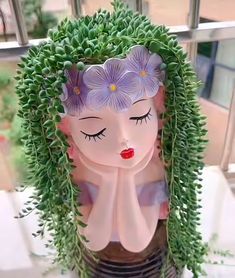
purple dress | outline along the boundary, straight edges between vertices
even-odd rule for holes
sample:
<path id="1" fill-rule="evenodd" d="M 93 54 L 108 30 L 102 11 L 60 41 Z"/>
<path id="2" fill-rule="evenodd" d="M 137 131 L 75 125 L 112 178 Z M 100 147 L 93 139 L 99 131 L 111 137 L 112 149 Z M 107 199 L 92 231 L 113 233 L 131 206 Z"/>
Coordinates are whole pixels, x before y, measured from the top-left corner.
<path id="1" fill-rule="evenodd" d="M 167 185 L 164 179 L 160 181 L 157 181 L 148 183 L 143 185 L 140 185 L 136 186 L 136 190 L 138 198 L 139 204 L 141 206 L 151 206 L 157 204 L 161 204 L 167 201 L 168 201 L 168 194 Z M 97 186 L 89 182 L 79 182 L 79 184 L 78 185 L 81 191 L 80 193 L 79 200 L 78 200 L 81 205 L 89 205 L 94 203 L 98 195 L 99 189 Z"/>

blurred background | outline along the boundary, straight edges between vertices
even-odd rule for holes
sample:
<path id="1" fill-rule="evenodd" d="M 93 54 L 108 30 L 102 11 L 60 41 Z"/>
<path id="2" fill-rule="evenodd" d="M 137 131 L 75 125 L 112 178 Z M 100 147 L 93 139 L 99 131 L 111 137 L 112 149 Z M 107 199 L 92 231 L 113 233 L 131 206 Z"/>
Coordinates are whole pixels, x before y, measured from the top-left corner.
<path id="1" fill-rule="evenodd" d="M 202 199 L 204 205 L 202 210 L 202 226 L 206 241 L 217 238 L 217 247 L 227 251 L 223 257 L 233 262 L 217 264 L 212 260 L 207 266 L 211 277 L 235 277 L 235 260 L 226 247 L 235 251 L 235 241 L 230 235 L 235 233 L 235 226 L 231 226 L 233 213 L 235 213 L 235 201 L 233 193 L 235 189 L 235 149 L 234 145 L 235 121 L 235 0 L 124 0 L 132 8 L 149 17 L 154 24 L 165 24 L 170 28 L 170 32 L 177 34 L 179 41 L 185 50 L 203 84 L 198 92 L 198 100 L 201 106 L 201 110 L 207 119 L 208 136 L 209 142 L 204 155 L 205 167 L 203 175 L 203 184 L 205 188 Z M 46 267 L 45 252 L 40 241 L 31 239 L 31 233 L 36 226 L 36 216 L 30 216 L 29 220 L 13 220 L 13 217 L 26 201 L 31 192 L 18 193 L 14 192 L 15 188 L 24 182 L 27 175 L 27 169 L 20 139 L 21 133 L 20 119 L 16 116 L 17 108 L 17 99 L 14 89 L 15 83 L 13 78 L 16 73 L 19 57 L 25 53 L 30 46 L 35 45 L 46 38 L 48 29 L 53 28 L 62 19 L 66 17 L 79 17 L 83 15 L 91 15 L 100 8 L 113 10 L 109 0 L 0 0 L 0 274 L 0 278 L 17 277 L 41 277 L 43 271 Z M 61 272 L 52 270 L 52 277 L 60 277 Z M 35 252 L 39 256 L 32 256 Z M 226 234 L 229 229 L 231 234 Z"/>

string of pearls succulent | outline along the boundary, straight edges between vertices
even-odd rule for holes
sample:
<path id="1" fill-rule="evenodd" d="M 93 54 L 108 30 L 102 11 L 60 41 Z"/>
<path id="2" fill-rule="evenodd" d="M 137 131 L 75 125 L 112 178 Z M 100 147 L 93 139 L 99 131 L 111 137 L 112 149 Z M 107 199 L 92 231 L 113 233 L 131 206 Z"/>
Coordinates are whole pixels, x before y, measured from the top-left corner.
<path id="1" fill-rule="evenodd" d="M 79 193 L 77 186 L 73 184 L 70 174 L 74 166 L 67 154 L 68 143 L 66 137 L 57 127 L 61 119 L 59 114 L 64 112 L 60 97 L 62 85 L 67 81 L 64 72 L 75 64 L 78 70 L 83 70 L 86 64 L 101 64 L 111 57 L 124 58 L 129 48 L 135 45 L 143 45 L 153 53 L 156 53 L 162 57 L 166 73 L 166 111 L 163 116 L 166 122 L 162 132 L 163 161 L 165 165 L 170 194 L 170 213 L 167 223 L 167 231 L 169 252 L 168 257 L 169 263 L 173 263 L 179 270 L 185 266 L 192 271 L 195 277 L 199 277 L 205 249 L 201 236 L 197 229 L 199 223 L 198 196 L 201 186 L 197 179 L 203 166 L 202 155 L 206 141 L 204 137 L 206 132 L 204 118 L 200 115 L 196 95 L 199 84 L 182 48 L 178 43 L 174 35 L 169 35 L 166 27 L 152 25 L 148 18 L 130 10 L 119 0 L 113 1 L 114 13 L 100 10 L 93 16 L 86 16 L 76 20 L 63 20 L 56 29 L 48 31 L 49 40 L 36 47 L 32 47 L 19 65 L 20 69 L 16 78 L 18 82 L 17 87 L 20 108 L 17 115 L 23 119 L 24 135 L 23 139 L 30 173 L 28 183 L 34 187 L 35 191 L 27 203 L 26 207 L 18 216 L 23 217 L 35 209 L 40 214 L 39 229 L 34 235 L 43 235 L 45 229 L 49 232 L 52 238 L 48 244 L 54 246 L 57 251 L 56 261 L 66 268 L 71 269 L 75 268 L 80 277 L 89 277 L 82 255 L 84 238 L 78 233 L 78 225 L 84 226 L 80 219 L 79 205 L 77 201 Z"/>

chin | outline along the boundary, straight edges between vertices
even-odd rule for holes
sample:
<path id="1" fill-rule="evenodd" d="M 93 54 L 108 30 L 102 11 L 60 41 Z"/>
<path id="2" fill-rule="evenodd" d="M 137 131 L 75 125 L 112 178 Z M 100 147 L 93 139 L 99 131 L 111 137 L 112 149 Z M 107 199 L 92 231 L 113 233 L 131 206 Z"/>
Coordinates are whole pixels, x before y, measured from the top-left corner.
<path id="1" fill-rule="evenodd" d="M 121 163 L 116 167 L 124 169 L 130 169 L 134 167 L 136 167 L 134 166 L 138 163 L 134 162 L 129 163 L 131 162 L 127 163 Z"/>
<path id="2" fill-rule="evenodd" d="M 124 159 L 120 158 L 120 160 L 118 164 L 118 166 L 119 168 L 130 169 L 136 166 L 141 160 L 139 157 L 137 160 L 137 157 L 133 157 L 129 159 Z"/>
<path id="3" fill-rule="evenodd" d="M 107 160 L 105 161 L 96 161 L 96 163 L 106 166 L 113 167 L 128 169 L 130 169 L 138 164 L 140 162 L 139 158 L 138 160 L 134 157 L 133 157 L 129 159 L 123 159 L 121 158 L 115 161 L 114 160 L 109 162 Z"/>
<path id="4" fill-rule="evenodd" d="M 106 166 L 110 167 L 114 167 L 126 169 L 130 169 L 134 167 L 143 160 L 146 154 L 147 153 L 139 153 L 135 152 L 135 154 L 133 157 L 125 159 L 123 158 L 119 155 L 114 157 L 110 157 L 105 159 L 100 160 L 96 160 L 96 163 Z"/>

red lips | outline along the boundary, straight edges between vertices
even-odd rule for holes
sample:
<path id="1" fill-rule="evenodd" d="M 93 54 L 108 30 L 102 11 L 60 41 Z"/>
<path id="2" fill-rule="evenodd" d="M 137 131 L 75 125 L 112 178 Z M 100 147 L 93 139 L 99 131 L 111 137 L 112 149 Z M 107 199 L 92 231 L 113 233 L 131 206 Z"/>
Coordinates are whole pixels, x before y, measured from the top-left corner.
<path id="1" fill-rule="evenodd" d="M 134 155 L 134 149 L 132 148 L 127 149 L 123 150 L 120 154 L 123 159 L 128 159 L 133 157 Z"/>

